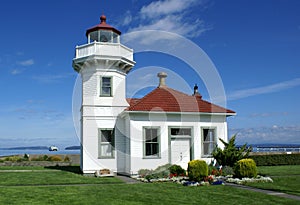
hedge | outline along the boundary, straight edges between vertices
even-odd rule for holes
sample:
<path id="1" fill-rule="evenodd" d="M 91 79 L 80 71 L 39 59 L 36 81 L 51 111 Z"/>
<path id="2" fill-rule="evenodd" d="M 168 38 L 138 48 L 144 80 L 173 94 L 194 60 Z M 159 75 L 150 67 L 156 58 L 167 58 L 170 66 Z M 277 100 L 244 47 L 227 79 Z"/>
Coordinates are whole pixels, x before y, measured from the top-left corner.
<path id="1" fill-rule="evenodd" d="M 254 155 L 247 157 L 253 159 L 256 163 L 257 166 L 266 166 L 285 165 L 300 165 L 300 153 L 296 154 L 276 154 L 258 155 Z"/>

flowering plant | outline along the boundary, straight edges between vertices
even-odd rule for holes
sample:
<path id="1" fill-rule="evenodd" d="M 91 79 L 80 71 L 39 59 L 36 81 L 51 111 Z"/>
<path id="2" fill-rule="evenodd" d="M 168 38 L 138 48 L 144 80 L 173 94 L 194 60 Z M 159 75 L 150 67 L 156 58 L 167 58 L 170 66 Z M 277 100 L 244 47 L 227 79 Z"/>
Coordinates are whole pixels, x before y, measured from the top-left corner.
<path id="1" fill-rule="evenodd" d="M 215 180 L 214 175 L 210 175 L 204 178 L 205 183 L 206 182 L 213 183 Z"/>

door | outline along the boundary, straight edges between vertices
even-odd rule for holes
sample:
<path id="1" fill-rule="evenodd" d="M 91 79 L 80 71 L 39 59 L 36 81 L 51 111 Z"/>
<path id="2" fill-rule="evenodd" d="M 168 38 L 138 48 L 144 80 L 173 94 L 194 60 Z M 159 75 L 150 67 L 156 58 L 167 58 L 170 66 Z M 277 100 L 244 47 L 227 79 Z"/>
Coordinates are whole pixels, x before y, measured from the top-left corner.
<path id="1" fill-rule="evenodd" d="M 180 165 L 183 169 L 187 169 L 188 163 L 190 160 L 190 139 L 180 138 L 174 138 L 172 139 L 171 140 L 171 164 L 175 164 Z"/>

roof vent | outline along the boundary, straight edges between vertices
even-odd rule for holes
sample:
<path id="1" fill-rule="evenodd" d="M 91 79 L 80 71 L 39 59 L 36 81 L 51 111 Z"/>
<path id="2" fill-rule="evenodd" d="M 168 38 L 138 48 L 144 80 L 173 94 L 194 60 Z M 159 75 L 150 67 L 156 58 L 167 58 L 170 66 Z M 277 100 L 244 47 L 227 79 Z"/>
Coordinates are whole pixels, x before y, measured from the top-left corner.
<path id="1" fill-rule="evenodd" d="M 159 86 L 157 87 L 166 87 L 165 78 L 167 77 L 167 73 L 163 72 L 161 72 L 157 74 L 157 77 L 159 77 Z"/>

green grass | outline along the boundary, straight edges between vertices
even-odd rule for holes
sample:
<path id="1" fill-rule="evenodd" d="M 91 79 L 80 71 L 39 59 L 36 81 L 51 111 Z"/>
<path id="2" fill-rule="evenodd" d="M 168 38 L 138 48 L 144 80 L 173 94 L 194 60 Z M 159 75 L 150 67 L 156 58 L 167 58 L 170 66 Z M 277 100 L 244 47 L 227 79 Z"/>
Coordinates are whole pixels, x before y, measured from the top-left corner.
<path id="1" fill-rule="evenodd" d="M 187 187 L 173 183 L 148 183 L 126 184 L 115 178 L 105 178 L 85 177 L 78 174 L 79 167 L 68 167 L 42 168 L 32 167 L 33 172 L 0 172 L 0 204 L 94 204 L 169 204 L 221 204 L 254 204 L 253 198 L 256 204 L 298 204 L 299 201 L 264 194 L 240 189 L 228 186 L 214 186 L 192 187 Z M 2 166 L 1 170 L 10 170 L 10 168 L 3 168 Z M 20 171 L 25 169 L 17 168 Z"/>
<path id="2" fill-rule="evenodd" d="M 0 165 L 0 170 L 48 170 L 44 167 L 40 167 L 36 166 L 37 167 L 31 166 L 3 166 L 1 167 Z"/>
<path id="3" fill-rule="evenodd" d="M 264 166 L 258 167 L 258 170 L 259 174 L 263 175 L 274 176 L 278 176 L 295 175 L 300 175 L 300 165 L 296 165 L 288 166 L 290 165 L 287 165 L 283 166 Z"/>
<path id="4" fill-rule="evenodd" d="M 55 167 L 47 168 L 35 167 L 31 167 L 32 172 L 0 172 L 0 185 L 10 186 L 23 185 L 51 185 L 55 184 L 59 185 L 66 184 L 101 184 L 120 183 L 124 183 L 116 178 L 110 177 L 104 178 L 86 177 L 79 174 L 79 167 L 75 166 L 71 166 L 69 167 Z M 30 170 L 30 167 L 16 167 L 15 171 L 16 170 Z M 8 167 L 6 168 L 2 167 L 2 170 L 12 170 L 12 167 Z"/>
<path id="5" fill-rule="evenodd" d="M 251 183 L 247 184 L 247 185 L 258 188 L 270 190 L 274 191 L 283 192 L 288 194 L 292 194 L 300 196 L 300 165 L 294 165 L 292 166 L 268 166 L 258 167 L 258 170 L 259 174 L 269 176 L 273 179 L 273 183 Z"/>
<path id="6" fill-rule="evenodd" d="M 254 198 L 255 200 L 255 204 L 259 205 L 272 204 L 297 204 L 297 201 L 243 190 L 225 186 L 193 187 L 186 187 L 171 183 L 165 183 L 161 184 L 123 184 L 83 186 L 71 186 L 27 187 L 7 187 L 4 189 L 0 189 L 0 204 L 60 204 L 64 203 L 71 204 L 151 204 L 213 204 L 238 204 L 252 204 Z"/>

